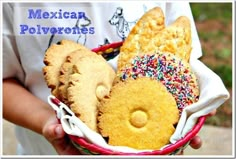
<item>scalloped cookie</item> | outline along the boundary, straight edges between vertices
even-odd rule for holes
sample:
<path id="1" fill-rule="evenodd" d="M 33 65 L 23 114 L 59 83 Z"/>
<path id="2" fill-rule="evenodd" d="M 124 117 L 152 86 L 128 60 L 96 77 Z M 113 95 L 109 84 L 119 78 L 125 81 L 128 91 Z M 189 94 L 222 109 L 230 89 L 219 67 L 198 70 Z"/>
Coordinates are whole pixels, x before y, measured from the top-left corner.
<path id="1" fill-rule="evenodd" d="M 72 52 L 74 51 L 85 47 L 79 44 L 69 40 L 63 40 L 58 44 L 54 44 L 49 47 L 46 51 L 44 59 L 44 64 L 47 66 L 43 67 L 44 78 L 49 88 L 51 88 L 51 93 L 55 96 L 60 99 L 59 94 L 59 87 L 60 83 L 59 79 L 60 71 L 62 64 L 66 61 L 66 57 Z"/>
<path id="2" fill-rule="evenodd" d="M 179 118 L 179 114 L 174 97 L 168 92 L 164 85 L 157 81 L 152 79 L 143 77 L 144 78 L 132 79 L 128 79 L 124 82 L 119 83 L 114 86 L 111 91 L 110 97 L 103 100 L 99 108 L 98 125 L 100 131 L 103 137 L 108 137 L 108 143 L 112 145 L 126 146 L 138 149 L 159 149 L 163 146 L 169 143 L 169 139 L 175 130 L 174 124 L 178 122 Z"/>
<path id="3" fill-rule="evenodd" d="M 60 71 L 59 80 L 60 82 L 59 87 L 59 91 L 58 93 L 61 100 L 63 102 L 66 104 L 69 104 L 68 99 L 68 93 L 67 89 L 69 86 L 69 78 L 72 73 L 73 75 L 73 67 L 81 58 L 86 57 L 99 56 L 92 52 L 86 48 L 81 48 L 77 50 L 73 52 L 72 52 L 66 57 L 66 61 L 62 64 Z"/>
<path id="4" fill-rule="evenodd" d="M 98 105 L 101 100 L 109 95 L 112 84 L 115 77 L 115 72 L 102 56 L 94 54 L 94 56 L 88 56 L 81 58 L 78 62 L 74 64 L 73 69 L 73 74 L 71 74 L 69 78 L 68 97 L 68 102 L 69 100 L 71 110 L 90 128 L 95 131 L 97 131 L 97 121 Z"/>

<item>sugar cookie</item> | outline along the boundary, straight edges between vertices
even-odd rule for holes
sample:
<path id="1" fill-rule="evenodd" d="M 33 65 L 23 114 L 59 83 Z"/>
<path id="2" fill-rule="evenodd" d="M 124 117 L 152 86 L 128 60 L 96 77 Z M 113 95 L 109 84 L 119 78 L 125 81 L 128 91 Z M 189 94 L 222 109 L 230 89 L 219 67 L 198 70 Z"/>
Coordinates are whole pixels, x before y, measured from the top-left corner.
<path id="1" fill-rule="evenodd" d="M 160 7 L 155 7 L 147 12 L 140 18 L 136 24 L 132 29 L 128 36 L 121 47 L 118 62 L 118 69 L 124 67 L 125 65 L 133 56 L 143 52 L 143 50 L 153 37 L 160 31 L 164 29 L 165 25 L 165 20 L 163 12 Z"/>
<path id="2" fill-rule="evenodd" d="M 169 143 L 170 136 L 174 133 L 175 129 L 174 124 L 178 123 L 179 115 L 175 100 L 171 94 L 166 90 L 165 86 L 161 83 L 155 80 L 149 78 L 143 77 L 144 78 L 132 79 L 128 79 L 124 82 L 120 82 L 113 87 L 109 98 L 104 99 L 101 106 L 99 107 L 100 115 L 98 118 L 99 121 L 98 126 L 101 133 L 104 137 L 108 137 L 108 143 L 112 145 L 127 146 L 138 149 L 159 149 L 163 146 Z"/>
<path id="3" fill-rule="evenodd" d="M 94 56 L 88 56 L 81 58 L 78 62 L 74 64 L 73 69 L 73 74 L 71 74 L 69 78 L 68 97 L 68 102 L 69 100 L 71 110 L 84 122 L 85 122 L 87 126 L 91 128 L 92 130 L 97 131 L 97 112 L 98 112 L 97 108 L 99 104 L 100 100 L 109 95 L 112 84 L 115 77 L 115 72 L 102 56 L 94 54 Z"/>
<path id="4" fill-rule="evenodd" d="M 199 97 L 199 88 L 197 80 L 195 75 L 192 71 L 189 63 L 179 58 L 172 54 L 168 53 L 163 53 L 161 54 L 154 54 L 150 55 L 136 56 L 132 59 L 130 64 L 126 64 L 128 65 L 120 71 L 121 73 L 117 76 L 123 81 L 127 79 L 127 78 L 131 78 L 136 79 L 140 77 L 148 77 L 160 81 L 174 97 L 177 103 L 177 105 L 181 113 L 183 108 L 198 101 Z"/>
<path id="5" fill-rule="evenodd" d="M 92 52 L 88 49 L 84 47 L 70 53 L 66 58 L 66 60 L 62 65 L 60 71 L 59 80 L 60 82 L 58 90 L 59 89 L 58 95 L 59 93 L 59 97 L 63 103 L 64 102 L 65 104 L 69 104 L 68 101 L 68 94 L 67 89 L 69 86 L 69 77 L 73 72 L 73 68 L 74 64 L 76 64 L 81 58 L 85 57 L 94 56 L 99 56 Z"/>
<path id="6" fill-rule="evenodd" d="M 58 44 L 54 44 L 49 47 L 46 51 L 44 59 L 44 64 L 47 66 L 43 67 L 44 78 L 49 88 L 51 88 L 51 93 L 55 96 L 59 98 L 60 98 L 58 92 L 59 92 L 58 88 L 60 83 L 59 79 L 60 71 L 62 65 L 65 61 L 67 56 L 72 52 L 76 50 L 81 49 L 83 46 L 72 41 L 68 40 L 63 40 Z"/>

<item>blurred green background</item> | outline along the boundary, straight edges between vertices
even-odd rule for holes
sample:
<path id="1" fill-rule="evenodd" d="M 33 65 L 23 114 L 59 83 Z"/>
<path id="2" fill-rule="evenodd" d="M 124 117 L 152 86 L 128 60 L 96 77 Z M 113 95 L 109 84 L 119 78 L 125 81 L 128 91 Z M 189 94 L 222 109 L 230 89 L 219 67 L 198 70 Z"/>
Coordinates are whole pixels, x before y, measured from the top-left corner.
<path id="1" fill-rule="evenodd" d="M 206 124 L 218 126 L 231 127 L 232 125 L 232 3 L 190 3 L 195 22 L 201 43 L 203 52 L 203 56 L 199 59 L 206 65 L 210 68 L 221 77 L 224 83 L 231 95 L 230 99 L 228 100 L 221 106 L 217 110 L 217 114 L 207 119 Z"/>

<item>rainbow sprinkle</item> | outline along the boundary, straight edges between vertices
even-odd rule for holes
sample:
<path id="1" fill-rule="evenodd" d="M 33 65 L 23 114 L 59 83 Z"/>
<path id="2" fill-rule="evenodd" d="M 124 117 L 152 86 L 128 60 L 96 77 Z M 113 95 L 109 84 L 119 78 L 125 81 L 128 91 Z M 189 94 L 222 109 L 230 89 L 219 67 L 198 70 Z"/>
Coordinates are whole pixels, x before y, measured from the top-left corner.
<path id="1" fill-rule="evenodd" d="M 137 56 L 132 59 L 131 65 L 124 68 L 121 71 L 120 79 L 123 81 L 127 79 L 127 78 L 131 78 L 135 79 L 141 77 L 147 77 L 155 79 L 161 82 L 165 85 L 168 91 L 172 94 L 176 101 L 179 110 L 182 112 L 183 108 L 197 101 L 199 97 L 198 91 L 193 90 L 198 88 L 197 82 L 193 75 L 189 66 L 185 64 L 182 60 L 178 60 L 174 55 L 170 54 L 152 54 L 154 55 L 149 55 Z"/>

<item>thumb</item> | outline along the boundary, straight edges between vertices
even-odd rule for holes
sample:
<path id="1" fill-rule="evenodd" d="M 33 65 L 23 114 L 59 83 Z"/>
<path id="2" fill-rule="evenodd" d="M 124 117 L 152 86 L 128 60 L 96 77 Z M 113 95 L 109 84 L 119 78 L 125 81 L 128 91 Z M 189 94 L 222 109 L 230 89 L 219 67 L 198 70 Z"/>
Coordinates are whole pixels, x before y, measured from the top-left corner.
<path id="1" fill-rule="evenodd" d="M 46 138 L 50 141 L 53 141 L 64 137 L 65 135 L 65 133 L 61 125 L 59 124 L 53 124 L 51 125 L 47 125 L 49 126 L 45 127 L 44 132 L 45 133 L 43 133 Z"/>

